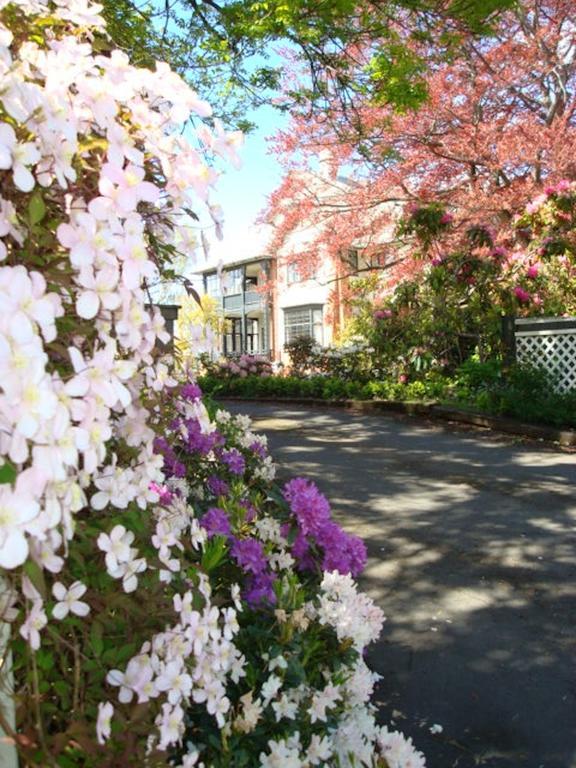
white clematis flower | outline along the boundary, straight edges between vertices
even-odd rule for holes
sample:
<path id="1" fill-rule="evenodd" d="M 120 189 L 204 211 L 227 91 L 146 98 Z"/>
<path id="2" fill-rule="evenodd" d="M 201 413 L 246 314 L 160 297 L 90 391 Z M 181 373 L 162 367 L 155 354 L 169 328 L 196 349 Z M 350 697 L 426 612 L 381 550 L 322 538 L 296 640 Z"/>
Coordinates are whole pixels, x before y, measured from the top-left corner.
<path id="1" fill-rule="evenodd" d="M 24 192 L 29 192 L 35 187 L 35 179 L 27 167 L 38 163 L 41 156 L 37 146 L 31 142 L 18 142 L 13 127 L 6 123 L 0 123 L 0 169 L 12 169 L 14 183 L 17 188 Z"/>
<path id="2" fill-rule="evenodd" d="M 54 596 L 58 601 L 52 611 L 53 617 L 60 620 L 64 619 L 70 612 L 81 617 L 87 616 L 91 609 L 88 604 L 79 599 L 85 594 L 87 587 L 81 581 L 75 581 L 68 590 L 61 582 L 57 582 L 53 585 L 52 590 Z"/>
<path id="3" fill-rule="evenodd" d="M 111 722 L 114 711 L 113 705 L 109 702 L 100 702 L 98 708 L 98 715 L 96 727 L 98 743 L 103 745 L 110 736 L 111 734 Z"/>
<path id="4" fill-rule="evenodd" d="M 116 524 L 109 535 L 102 533 L 98 536 L 97 543 L 98 547 L 106 553 L 105 559 L 108 572 L 112 575 L 117 571 L 121 563 L 126 563 L 130 561 L 131 557 L 131 551 L 130 547 L 134 539 L 134 533 L 126 530 L 124 526 Z"/>

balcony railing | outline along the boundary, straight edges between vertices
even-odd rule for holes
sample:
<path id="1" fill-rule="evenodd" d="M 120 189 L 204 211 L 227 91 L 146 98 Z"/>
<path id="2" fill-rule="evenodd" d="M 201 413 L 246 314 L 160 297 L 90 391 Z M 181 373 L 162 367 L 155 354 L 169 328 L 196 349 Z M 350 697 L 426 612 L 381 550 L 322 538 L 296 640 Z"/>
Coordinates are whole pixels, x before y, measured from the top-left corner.
<path id="1" fill-rule="evenodd" d="M 242 294 L 237 294 L 233 295 L 230 295 L 223 297 L 223 307 L 226 309 L 240 309 L 242 305 Z"/>
<path id="2" fill-rule="evenodd" d="M 224 310 L 241 310 L 242 306 L 249 310 L 264 309 L 265 304 L 264 297 L 258 291 L 247 291 L 242 294 L 241 293 L 217 297 L 220 305 Z"/>

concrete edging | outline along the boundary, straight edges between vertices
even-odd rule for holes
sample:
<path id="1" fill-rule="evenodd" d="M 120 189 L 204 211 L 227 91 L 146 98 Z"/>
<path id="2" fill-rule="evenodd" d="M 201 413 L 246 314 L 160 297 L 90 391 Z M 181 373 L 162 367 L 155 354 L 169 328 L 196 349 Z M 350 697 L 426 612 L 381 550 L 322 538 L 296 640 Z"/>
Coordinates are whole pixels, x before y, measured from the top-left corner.
<path id="1" fill-rule="evenodd" d="M 218 399 L 239 402 L 260 402 L 301 405 L 311 405 L 323 407 L 339 407 L 368 413 L 381 412 L 393 412 L 467 424 L 486 428 L 496 431 L 557 443 L 564 447 L 576 447 L 576 430 L 558 428 L 542 425 L 523 423 L 510 418 L 486 415 L 479 412 L 470 412 L 441 405 L 435 402 L 374 400 L 351 400 L 329 401 L 312 398 L 269 398 L 265 397 L 251 398 L 236 396 L 222 396 Z"/>

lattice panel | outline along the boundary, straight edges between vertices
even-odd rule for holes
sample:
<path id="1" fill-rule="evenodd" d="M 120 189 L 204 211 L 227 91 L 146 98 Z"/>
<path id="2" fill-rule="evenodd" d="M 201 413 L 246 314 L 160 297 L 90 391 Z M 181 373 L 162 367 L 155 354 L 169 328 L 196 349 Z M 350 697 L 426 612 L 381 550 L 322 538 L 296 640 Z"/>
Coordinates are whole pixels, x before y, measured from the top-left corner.
<path id="1" fill-rule="evenodd" d="M 541 333 L 530 335 L 516 335 L 516 355 L 519 363 L 529 363 L 543 368 L 554 377 L 558 391 L 565 392 L 571 390 L 576 390 L 576 332 L 572 333 L 550 334 Z"/>

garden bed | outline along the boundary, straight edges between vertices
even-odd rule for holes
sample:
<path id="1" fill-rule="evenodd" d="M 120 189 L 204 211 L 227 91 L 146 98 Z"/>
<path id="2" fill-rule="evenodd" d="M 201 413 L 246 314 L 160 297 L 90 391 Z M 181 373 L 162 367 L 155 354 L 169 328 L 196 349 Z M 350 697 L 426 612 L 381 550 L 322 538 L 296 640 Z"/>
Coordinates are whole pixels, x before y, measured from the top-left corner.
<path id="1" fill-rule="evenodd" d="M 467 424 L 503 432 L 556 443 L 566 447 L 576 446 L 576 431 L 569 424 L 565 426 L 530 422 L 512 418 L 506 415 L 490 413 L 480 410 L 469 404 L 439 399 L 395 399 L 342 397 L 338 398 L 317 397 L 304 395 L 266 394 L 261 383 L 258 387 L 259 393 L 250 393 L 251 382 L 246 378 L 227 386 L 221 382 L 216 386 L 212 386 L 205 378 L 201 383 L 215 399 L 225 401 L 244 401 L 275 402 L 283 404 L 310 405 L 317 407 L 340 407 L 369 412 L 393 412 Z M 318 387 L 313 384 L 306 389 L 314 391 Z M 287 387 L 296 391 L 297 387 Z"/>

